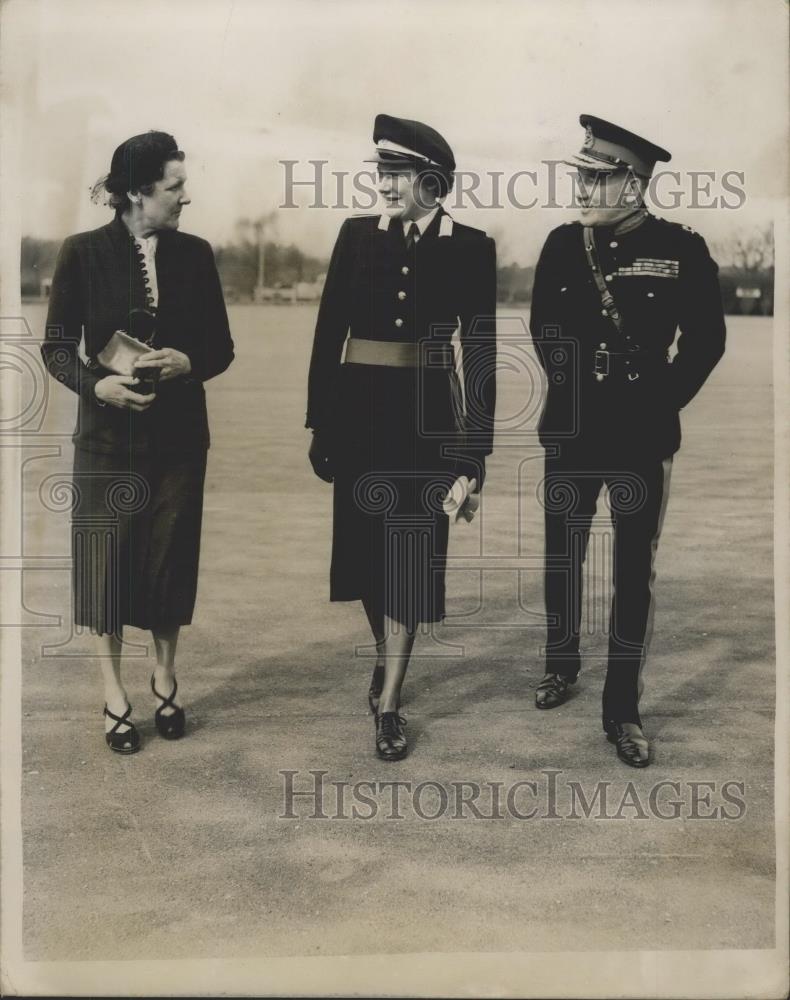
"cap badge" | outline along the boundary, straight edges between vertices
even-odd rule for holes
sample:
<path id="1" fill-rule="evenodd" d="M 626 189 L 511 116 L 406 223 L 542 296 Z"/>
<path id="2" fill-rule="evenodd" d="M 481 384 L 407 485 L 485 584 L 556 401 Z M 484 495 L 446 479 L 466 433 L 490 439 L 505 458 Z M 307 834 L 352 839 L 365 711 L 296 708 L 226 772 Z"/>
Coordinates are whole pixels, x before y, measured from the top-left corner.
<path id="1" fill-rule="evenodd" d="M 594 137 L 591 126 L 587 125 L 585 128 L 585 136 L 582 148 L 588 148 L 592 146 L 594 142 Z"/>

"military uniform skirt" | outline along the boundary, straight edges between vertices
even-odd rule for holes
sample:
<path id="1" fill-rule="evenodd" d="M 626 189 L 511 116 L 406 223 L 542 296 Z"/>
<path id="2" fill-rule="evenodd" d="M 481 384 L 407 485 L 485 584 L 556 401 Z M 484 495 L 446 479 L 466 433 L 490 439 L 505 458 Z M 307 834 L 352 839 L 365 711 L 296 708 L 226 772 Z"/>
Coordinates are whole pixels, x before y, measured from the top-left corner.
<path id="1" fill-rule="evenodd" d="M 441 502 L 455 479 L 457 459 L 444 451 L 458 441 L 459 385 L 455 372 L 347 363 L 341 367 L 341 380 L 333 450 L 334 470 L 333 538 L 329 596 L 332 601 L 364 600 L 374 611 L 414 628 L 422 622 L 441 621 L 445 615 L 445 579 L 449 523 Z"/>
<path id="2" fill-rule="evenodd" d="M 205 449 L 192 454 L 156 454 L 134 455 L 102 454 L 75 449 L 72 525 L 73 597 L 75 623 L 99 634 L 112 634 L 126 624 L 146 630 L 190 624 L 196 596 L 206 461 Z"/>

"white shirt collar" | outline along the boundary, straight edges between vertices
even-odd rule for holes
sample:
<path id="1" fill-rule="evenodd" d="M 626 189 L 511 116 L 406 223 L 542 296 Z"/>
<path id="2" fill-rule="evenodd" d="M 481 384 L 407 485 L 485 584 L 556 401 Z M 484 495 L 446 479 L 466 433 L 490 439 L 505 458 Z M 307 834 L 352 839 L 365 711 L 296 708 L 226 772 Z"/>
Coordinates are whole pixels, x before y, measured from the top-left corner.
<path id="1" fill-rule="evenodd" d="M 146 237 L 137 236 L 133 238 L 146 248 L 150 247 L 156 249 L 158 242 L 158 234 L 153 232 L 150 236 Z"/>
<path id="2" fill-rule="evenodd" d="M 131 232 L 131 231 L 124 221 L 124 225 L 131 237 L 145 250 L 150 250 L 155 251 L 158 243 L 158 232 L 153 232 L 149 237 L 138 236 Z"/>
<path id="3" fill-rule="evenodd" d="M 431 211 L 417 220 L 402 220 L 404 234 L 407 233 L 412 221 L 416 221 L 417 226 L 420 234 L 422 236 L 430 225 L 439 210 L 440 206 L 438 203 Z"/>

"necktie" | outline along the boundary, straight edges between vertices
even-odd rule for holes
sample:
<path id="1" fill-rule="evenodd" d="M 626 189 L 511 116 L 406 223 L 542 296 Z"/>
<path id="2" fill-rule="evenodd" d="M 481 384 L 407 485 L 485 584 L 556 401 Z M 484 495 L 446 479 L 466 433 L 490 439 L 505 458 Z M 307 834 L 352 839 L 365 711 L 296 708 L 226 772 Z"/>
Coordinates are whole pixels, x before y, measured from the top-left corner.
<path id="1" fill-rule="evenodd" d="M 410 250 L 419 239 L 419 228 L 415 222 L 412 222 L 407 231 L 405 239 L 407 250 Z"/>

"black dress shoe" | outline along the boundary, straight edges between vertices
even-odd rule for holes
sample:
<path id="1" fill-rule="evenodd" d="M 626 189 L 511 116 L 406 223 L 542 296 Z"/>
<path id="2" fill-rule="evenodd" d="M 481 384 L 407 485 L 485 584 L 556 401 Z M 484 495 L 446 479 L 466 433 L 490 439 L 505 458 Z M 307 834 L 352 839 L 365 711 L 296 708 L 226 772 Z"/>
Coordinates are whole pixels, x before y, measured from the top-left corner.
<path id="1" fill-rule="evenodd" d="M 576 678 L 554 673 L 546 673 L 536 688 L 535 703 L 538 709 L 550 709 L 561 705 L 568 699 L 568 687 L 576 682 Z"/>
<path id="2" fill-rule="evenodd" d="M 386 712 L 376 715 L 376 750 L 380 759 L 388 761 L 395 761 L 404 758 L 408 752 L 408 747 L 403 728 L 406 724 L 406 720 L 396 712 Z"/>
<path id="3" fill-rule="evenodd" d="M 168 740 L 176 740 L 183 736 L 185 729 L 185 711 L 174 703 L 177 691 L 177 683 L 174 678 L 174 685 L 171 694 L 166 698 L 156 690 L 154 675 L 151 675 L 151 689 L 156 698 L 160 699 L 163 703 L 155 710 L 155 724 L 160 736 Z M 164 715 L 162 710 L 171 707 L 175 710 L 170 714 Z"/>
<path id="4" fill-rule="evenodd" d="M 643 768 L 649 766 L 649 743 L 640 726 L 633 723 L 621 723 L 610 720 L 604 723 L 604 729 L 609 742 L 615 744 L 618 758 L 630 767 Z"/>
<path id="5" fill-rule="evenodd" d="M 115 722 L 112 728 L 105 735 L 105 739 L 110 749 L 117 753 L 124 754 L 132 754 L 140 750 L 140 739 L 139 732 L 129 718 L 131 714 L 132 708 L 129 704 L 122 716 L 118 716 L 109 710 L 105 703 L 103 714 Z M 119 732 L 119 728 L 122 724 L 129 727 L 125 732 Z"/>

